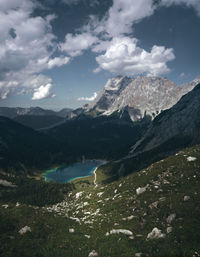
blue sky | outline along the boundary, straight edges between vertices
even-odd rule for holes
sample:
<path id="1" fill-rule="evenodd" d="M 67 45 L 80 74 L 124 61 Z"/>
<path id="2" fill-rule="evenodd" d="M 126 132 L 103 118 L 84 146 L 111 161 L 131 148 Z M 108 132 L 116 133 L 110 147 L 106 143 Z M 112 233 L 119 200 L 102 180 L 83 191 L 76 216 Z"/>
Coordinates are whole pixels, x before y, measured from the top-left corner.
<path id="1" fill-rule="evenodd" d="M 100 0 L 10 0 L 0 0 L 0 106 L 19 106 L 23 107 L 36 106 L 52 109 L 59 109 L 67 107 L 76 108 L 95 98 L 96 94 L 101 90 L 109 78 L 119 75 L 135 76 L 139 75 L 156 76 L 164 76 L 180 84 L 190 81 L 200 76 L 200 0 L 194 0 Z"/>

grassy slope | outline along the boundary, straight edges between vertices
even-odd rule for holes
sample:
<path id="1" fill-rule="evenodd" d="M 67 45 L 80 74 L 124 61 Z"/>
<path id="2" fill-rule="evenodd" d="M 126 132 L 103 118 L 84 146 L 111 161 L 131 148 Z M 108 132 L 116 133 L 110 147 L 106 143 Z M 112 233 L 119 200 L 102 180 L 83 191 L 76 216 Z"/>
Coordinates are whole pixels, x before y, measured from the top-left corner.
<path id="1" fill-rule="evenodd" d="M 200 256 L 200 241 L 199 237 L 200 229 L 200 208 L 199 204 L 200 190 L 200 179 L 199 175 L 200 163 L 200 146 L 196 146 L 182 151 L 176 155 L 165 160 L 153 164 L 144 170 L 133 174 L 107 185 L 99 185 L 96 189 L 92 186 L 81 188 L 82 196 L 76 199 L 76 193 L 80 192 L 80 188 L 67 195 L 65 200 L 61 203 L 54 206 L 44 207 L 34 207 L 22 204 L 17 208 L 14 203 L 10 203 L 8 208 L 3 207 L 1 202 L 0 213 L 0 233 L 1 231 L 0 239 L 1 243 L 0 250 L 0 256 L 5 257 L 60 256 L 87 257 L 92 250 L 96 250 L 99 257 L 128 257 L 135 256 L 136 253 L 141 253 L 145 256 Z M 158 228 L 167 236 L 162 239 L 157 239 L 147 240 L 147 235 L 151 232 L 154 227 Z M 105 236 L 111 229 L 127 229 L 133 232 L 134 239 L 122 234 Z M 26 225 L 30 226 L 33 232 L 28 232 L 22 236 L 17 231 Z M 136 188 L 147 186 L 147 190 L 140 195 L 136 195 Z M 176 217 L 169 226 L 166 220 L 169 215 L 175 213 Z M 187 161 L 188 156 L 192 156 L 198 158 L 192 162 Z M 170 225 L 173 231 L 167 235 L 166 230 Z M 184 201 L 184 196 L 190 196 L 189 201 Z M 69 228 L 74 228 L 75 233 L 69 233 Z M 157 202 L 157 207 L 150 207 L 151 204 Z M 71 217 L 80 219 L 80 223 L 70 218 Z M 126 217 L 135 216 L 130 220 L 124 220 Z M 100 191 L 104 194 L 99 196 Z M 84 237 L 89 234 L 90 238 Z"/>

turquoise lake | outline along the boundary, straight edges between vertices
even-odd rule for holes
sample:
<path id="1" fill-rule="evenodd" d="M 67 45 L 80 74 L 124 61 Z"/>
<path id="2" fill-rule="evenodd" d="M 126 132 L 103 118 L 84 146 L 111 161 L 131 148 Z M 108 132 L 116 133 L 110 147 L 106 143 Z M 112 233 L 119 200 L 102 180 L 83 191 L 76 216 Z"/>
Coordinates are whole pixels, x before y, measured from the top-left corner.
<path id="1" fill-rule="evenodd" d="M 50 181 L 62 183 L 71 181 L 78 178 L 85 177 L 93 175 L 93 171 L 98 167 L 105 163 L 105 161 L 101 160 L 86 160 L 83 162 L 78 162 L 72 165 L 64 167 L 60 167 L 56 169 L 47 171 L 44 174 L 45 181 L 50 182 Z"/>

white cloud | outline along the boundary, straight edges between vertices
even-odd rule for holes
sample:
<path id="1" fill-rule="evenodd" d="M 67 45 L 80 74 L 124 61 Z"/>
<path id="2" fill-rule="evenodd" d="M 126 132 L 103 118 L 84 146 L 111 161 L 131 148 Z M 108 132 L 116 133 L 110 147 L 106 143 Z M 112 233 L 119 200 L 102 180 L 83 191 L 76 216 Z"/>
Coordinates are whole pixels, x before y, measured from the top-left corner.
<path id="1" fill-rule="evenodd" d="M 117 74 L 133 75 L 142 74 L 158 76 L 170 72 L 170 70 L 167 63 L 175 59 L 175 56 L 172 48 L 168 49 L 163 46 L 154 45 L 150 52 L 137 46 L 137 39 L 127 36 L 133 32 L 133 28 L 134 24 L 149 16 L 151 16 L 159 6 L 169 6 L 173 4 L 184 5 L 195 8 L 195 10 L 200 14 L 200 0 L 160 0 L 157 6 L 153 0 L 113 0 L 113 4 L 103 19 L 99 21 L 97 17 L 92 16 L 90 22 L 83 29 L 84 33 L 93 34 L 102 39 L 89 46 L 92 47 L 92 51 L 100 54 L 95 58 L 99 66 L 92 72 L 96 73 L 102 70 L 106 70 L 112 73 Z"/>
<path id="2" fill-rule="evenodd" d="M 34 6 L 32 1 L 22 0 L 8 0 L 10 1 L 6 0 L 1 0 L 0 3 L 0 10 L 4 12 L 8 11 L 9 10 L 13 9 L 13 10 L 20 7 L 21 9 L 26 10 L 32 10 L 33 6 Z"/>
<path id="3" fill-rule="evenodd" d="M 167 6 L 176 5 L 185 5 L 185 6 L 194 8 L 199 16 L 200 16 L 200 1 L 198 0 L 161 0 L 161 5 Z"/>
<path id="4" fill-rule="evenodd" d="M 97 92 L 94 92 L 93 96 L 89 97 L 81 97 L 76 100 L 80 101 L 94 101 L 97 97 L 98 93 L 97 95 Z"/>
<path id="5" fill-rule="evenodd" d="M 51 69 L 57 66 L 57 67 L 61 67 L 62 65 L 67 64 L 70 60 L 70 58 L 68 57 L 56 57 L 54 58 L 49 60 L 48 63 L 48 68 Z"/>
<path id="6" fill-rule="evenodd" d="M 184 72 L 180 74 L 180 78 L 181 78 L 185 77 L 185 73 Z"/>
<path id="7" fill-rule="evenodd" d="M 167 65 L 167 61 L 172 61 L 175 57 L 173 53 L 173 49 L 167 49 L 163 46 L 153 46 L 150 52 L 137 46 L 137 39 L 127 35 L 132 32 L 134 24 L 147 17 L 153 14 L 156 7 L 153 0 L 114 0 L 112 6 L 105 17 L 101 20 L 92 16 L 90 22 L 83 29 L 83 33 L 79 37 L 87 32 L 87 36 L 95 34 L 100 39 L 93 42 L 90 46 L 84 49 L 92 48 L 92 51 L 98 54 L 96 60 L 99 66 L 92 72 L 97 73 L 103 70 L 109 71 L 114 74 L 127 75 L 132 75 L 143 74 L 157 76 L 164 74 L 170 71 Z M 74 43 L 69 43 L 73 37 L 71 33 L 67 44 L 68 48 Z M 77 42 L 79 41 L 77 37 Z"/>
<path id="8" fill-rule="evenodd" d="M 170 71 L 166 64 L 168 61 L 172 61 L 175 57 L 173 53 L 173 49 L 166 49 L 162 46 L 156 46 L 156 45 L 152 47 L 151 52 L 148 52 L 141 48 L 137 46 L 137 39 L 126 37 L 118 37 L 112 39 L 109 46 L 104 54 L 100 55 L 96 58 L 98 65 L 99 63 L 99 68 L 97 68 L 96 73 L 99 69 L 110 71 L 111 73 L 123 75 L 131 75 L 144 74 L 148 75 L 157 76 L 164 74 Z"/>
<path id="9" fill-rule="evenodd" d="M 42 99 L 55 97 L 55 94 L 51 93 L 50 91 L 53 85 L 52 84 L 48 84 L 46 85 L 41 85 L 39 88 L 35 89 L 35 91 L 33 95 L 32 100 L 40 100 Z"/>
<path id="10" fill-rule="evenodd" d="M 47 85 L 52 79 L 41 74 L 42 71 L 53 68 L 57 65 L 59 67 L 69 62 L 70 58 L 63 56 L 51 58 L 57 47 L 55 40 L 56 38 L 52 32 L 51 22 L 55 19 L 55 15 L 49 15 L 45 17 L 36 16 L 32 16 L 33 11 L 37 6 L 36 1 L 34 2 L 30 0 L 1 0 L 0 3 L 0 79 L 1 86 L 0 87 L 0 98 L 6 99 L 11 94 L 17 91 L 30 92 L 42 85 Z M 37 79 L 37 83 L 33 83 L 31 82 Z M 13 84 L 13 81 L 18 82 Z"/>
<path id="11" fill-rule="evenodd" d="M 60 44 L 60 47 L 61 51 L 65 52 L 72 57 L 77 56 L 82 54 L 83 50 L 85 50 L 89 48 L 96 42 L 97 42 L 98 38 L 90 34 L 90 33 L 85 32 L 81 34 L 71 35 L 73 34 L 67 34 L 65 38 L 65 42 Z"/>
<path id="12" fill-rule="evenodd" d="M 45 17 L 37 16 L 32 15 L 38 4 L 36 0 L 0 0 L 0 98 L 4 99 L 14 92 L 25 92 L 29 93 L 34 92 L 34 96 L 41 93 L 48 85 L 53 83 L 51 78 L 41 74 L 42 71 L 67 64 L 74 57 L 80 55 L 86 50 L 90 49 L 97 54 L 96 60 L 99 66 L 93 71 L 96 73 L 103 70 L 116 74 L 137 75 L 135 74 L 161 75 L 170 71 L 166 63 L 174 59 L 173 49 L 167 49 L 163 46 L 156 46 L 155 44 L 149 52 L 138 46 L 137 39 L 130 36 L 134 28 L 134 24 L 147 17 L 153 14 L 156 8 L 160 6 L 182 5 L 194 8 L 200 16 L 200 0 L 158 0 L 159 4 L 154 5 L 155 0 L 113 0 L 113 4 L 105 15 L 101 20 L 94 16 L 90 16 L 90 22 L 80 29 L 78 34 L 67 34 L 64 41 L 57 45 L 55 36 L 52 32 L 51 22 L 55 19 L 55 15 L 49 15 Z M 63 3 L 70 5 L 77 4 L 81 2 L 89 5 L 95 5 L 100 2 L 96 0 L 62 0 Z M 61 56 L 53 57 L 57 49 L 63 52 Z M 87 97 L 84 99 L 92 99 Z"/>
<path id="13" fill-rule="evenodd" d="M 126 33 L 131 33 L 132 31 L 132 25 L 136 22 L 140 21 L 140 20 L 153 14 L 154 11 L 153 2 L 152 0 L 114 0 L 113 2 L 113 6 L 109 9 L 108 16 L 104 21 L 104 26 L 103 26 L 106 32 L 110 36 L 114 37 L 125 34 Z"/>

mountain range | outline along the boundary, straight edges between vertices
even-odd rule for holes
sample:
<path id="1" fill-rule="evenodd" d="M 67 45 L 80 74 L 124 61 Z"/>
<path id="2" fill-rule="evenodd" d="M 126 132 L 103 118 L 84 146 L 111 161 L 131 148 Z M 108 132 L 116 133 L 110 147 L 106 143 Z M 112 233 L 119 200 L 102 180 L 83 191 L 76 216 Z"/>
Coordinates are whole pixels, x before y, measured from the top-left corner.
<path id="1" fill-rule="evenodd" d="M 110 80 L 98 97 L 94 102 L 82 108 L 69 112 L 62 121 L 40 127 L 42 121 L 51 117 L 58 117 L 42 110 L 25 111 L 16 116 L 0 117 L 0 256 L 31 257 L 41 256 L 46 257 L 55 256 L 106 257 L 143 256 L 156 257 L 165 256 L 198 257 L 200 252 L 199 235 L 200 223 L 199 219 L 200 211 L 199 205 L 200 187 L 199 173 L 200 163 L 200 83 L 196 80 L 180 87 L 165 79 L 140 77 L 134 79 L 119 77 Z M 48 169 L 72 164 L 86 158 L 100 158 L 108 161 L 95 171 L 95 176 L 80 178 L 68 183 L 45 182 L 41 174 Z M 35 129 L 20 124 L 24 117 Z"/>
<path id="2" fill-rule="evenodd" d="M 98 95 L 95 100 L 84 107 L 86 112 L 93 112 L 100 113 L 104 115 L 109 115 L 117 111 L 121 111 L 125 108 L 127 109 L 132 121 L 137 121 L 148 115 L 152 118 L 156 117 L 161 111 L 171 108 L 181 97 L 193 89 L 200 81 L 200 79 L 196 79 L 189 83 L 184 84 L 180 86 L 166 78 L 150 77 L 143 77 L 141 76 L 133 78 L 119 76 L 115 78 L 109 79 L 104 88 Z"/>
<path id="3" fill-rule="evenodd" d="M 129 149 L 129 153 L 121 159 L 108 164 L 104 173 L 115 176 L 119 176 L 140 170 L 150 164 L 174 154 L 184 148 L 198 144 L 200 144 L 200 84 L 198 84 L 192 91 L 185 95 L 171 108 L 162 112 L 156 117 L 155 117 L 142 137 Z"/>
<path id="4" fill-rule="evenodd" d="M 10 118 L 14 120 L 23 125 L 30 127 L 34 129 L 40 129 L 52 126 L 61 123 L 67 119 L 71 118 L 73 111 L 73 110 L 69 108 L 65 108 L 61 110 L 56 112 L 57 111 L 43 109 L 39 107 L 22 108 L 20 107 L 0 107 L 0 116 Z"/>
<path id="5" fill-rule="evenodd" d="M 56 111 L 44 109 L 39 107 L 22 108 L 20 107 L 0 107 L 0 116 L 4 116 L 10 118 L 14 118 L 18 116 L 30 115 L 39 116 L 57 116 L 65 118 L 66 117 L 68 113 L 72 111 L 73 110 L 69 108 L 65 108 L 61 110 L 56 112 Z"/>
<path id="6" fill-rule="evenodd" d="M 17 156 L 18 163 L 26 163 L 27 168 L 32 166 L 32 157 L 33 151 L 39 152 L 46 145 L 45 151 L 49 157 L 47 158 L 50 165 L 56 165 L 60 160 L 63 164 L 66 158 L 66 163 L 76 160 L 81 159 L 83 155 L 87 158 L 99 158 L 116 161 L 108 164 L 108 170 L 111 175 L 116 174 L 120 168 L 119 164 L 125 163 L 123 174 L 132 172 L 132 161 L 135 166 L 133 171 L 138 169 L 157 160 L 165 157 L 186 146 L 189 146 L 199 142 L 199 87 L 195 85 L 199 82 L 199 78 L 189 83 L 179 86 L 165 78 L 139 77 L 134 78 L 122 77 L 118 77 L 109 80 L 104 88 L 95 101 L 84 107 L 73 111 L 69 109 L 64 109 L 57 113 L 53 111 L 40 108 L 0 108 L 0 112 L 12 118 L 12 122 L 7 119 L 2 117 L 2 141 L 1 148 L 7 145 L 11 156 Z M 30 140 L 30 150 L 24 148 Z M 3 162 L 8 164 L 9 153 Z M 42 131 L 36 132 L 26 127 L 30 127 Z M 12 142 L 7 143 L 8 139 L 12 139 Z M 17 148 L 22 150 L 17 154 Z M 18 135 L 20 135 L 20 146 L 19 144 Z M 167 110 L 172 104 L 176 104 Z M 20 123 L 25 126 L 20 127 Z M 28 136 L 23 138 L 23 134 Z M 11 144 L 15 144 L 14 149 Z M 1 150 L 2 153 L 7 151 Z M 185 92 L 189 92 L 184 96 Z"/>

